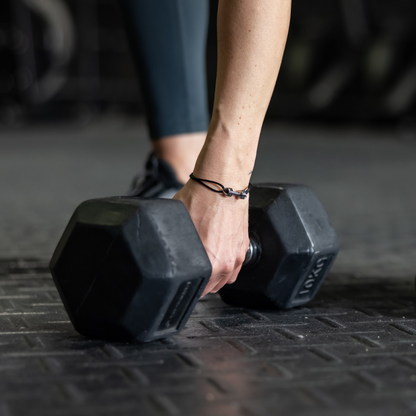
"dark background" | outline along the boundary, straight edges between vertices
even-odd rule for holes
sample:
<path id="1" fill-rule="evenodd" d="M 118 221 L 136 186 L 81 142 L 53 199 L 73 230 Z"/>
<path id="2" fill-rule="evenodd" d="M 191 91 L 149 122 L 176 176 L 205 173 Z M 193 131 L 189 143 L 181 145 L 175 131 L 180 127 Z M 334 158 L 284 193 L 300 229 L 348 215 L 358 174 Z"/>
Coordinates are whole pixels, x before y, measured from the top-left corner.
<path id="1" fill-rule="evenodd" d="M 408 0 L 294 0 L 291 26 L 282 68 L 269 111 L 271 117 L 298 119 L 387 121 L 414 124 L 416 101 L 416 67 L 415 40 L 416 2 Z M 75 118 L 85 122 L 101 112 L 113 111 L 135 114 L 142 113 L 140 94 L 117 0 L 56 0 L 52 2 L 13 0 L 2 0 L 0 4 L 0 122 L 7 125 L 30 121 Z M 217 1 L 212 0 L 210 30 L 207 51 L 208 82 L 211 102 L 215 80 L 216 55 L 215 20 Z"/>

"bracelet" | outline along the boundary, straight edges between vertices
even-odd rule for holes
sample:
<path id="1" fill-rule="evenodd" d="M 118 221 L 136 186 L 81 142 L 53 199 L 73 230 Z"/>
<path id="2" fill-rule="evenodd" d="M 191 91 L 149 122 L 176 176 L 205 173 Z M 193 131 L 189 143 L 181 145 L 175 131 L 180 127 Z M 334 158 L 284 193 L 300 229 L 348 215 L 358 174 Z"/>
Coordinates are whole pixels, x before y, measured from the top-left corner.
<path id="1" fill-rule="evenodd" d="M 227 188 L 225 187 L 221 184 L 217 182 L 210 180 L 203 179 L 195 177 L 193 173 L 191 173 L 190 176 L 191 179 L 201 184 L 212 191 L 218 193 L 222 193 L 226 196 L 230 197 L 233 196 L 240 197 L 241 199 L 245 199 L 250 191 L 251 187 L 251 183 L 249 183 L 248 187 L 245 189 L 241 191 L 235 191 L 231 188 Z M 214 189 L 203 182 L 206 182 L 214 184 L 222 188 L 223 189 L 219 190 Z"/>

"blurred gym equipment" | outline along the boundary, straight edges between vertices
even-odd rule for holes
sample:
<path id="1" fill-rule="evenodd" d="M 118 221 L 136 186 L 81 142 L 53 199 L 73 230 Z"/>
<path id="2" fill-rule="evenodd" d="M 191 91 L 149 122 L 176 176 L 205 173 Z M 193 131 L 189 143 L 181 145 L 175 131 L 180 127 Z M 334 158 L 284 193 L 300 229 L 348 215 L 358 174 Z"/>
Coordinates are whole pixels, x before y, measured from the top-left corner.
<path id="1" fill-rule="evenodd" d="M 268 115 L 280 117 L 304 117 L 326 119 L 414 120 L 416 105 L 416 61 L 414 57 L 416 4 L 408 0 L 398 0 L 393 3 L 387 0 L 294 0 L 291 26 L 283 63 Z M 117 0 L 4 0 L 0 6 L 0 124 L 15 124 L 27 117 L 56 117 L 57 113 L 86 122 L 96 113 L 109 107 L 141 113 L 140 94 Z M 215 15 L 217 0 L 211 0 L 211 17 L 207 65 L 211 102 L 215 73 Z"/>

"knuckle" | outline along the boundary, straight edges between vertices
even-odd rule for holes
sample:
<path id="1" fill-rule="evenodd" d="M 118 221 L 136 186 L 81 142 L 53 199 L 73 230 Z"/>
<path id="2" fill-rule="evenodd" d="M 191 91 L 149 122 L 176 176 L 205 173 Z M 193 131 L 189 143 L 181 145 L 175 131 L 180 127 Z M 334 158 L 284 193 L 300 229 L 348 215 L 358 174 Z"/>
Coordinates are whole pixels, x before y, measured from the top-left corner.
<path id="1" fill-rule="evenodd" d="M 238 266 L 241 266 L 243 263 L 245 259 L 246 253 L 244 252 L 245 253 L 240 253 L 240 254 L 237 259 L 237 262 Z"/>
<path id="2" fill-rule="evenodd" d="M 236 276 L 232 277 L 232 278 L 228 280 L 227 284 L 232 284 L 236 282 L 237 278 L 237 276 Z"/>
<path id="3" fill-rule="evenodd" d="M 235 267 L 234 264 L 234 262 L 228 261 L 222 265 L 221 272 L 222 275 L 227 276 L 233 272 Z"/>

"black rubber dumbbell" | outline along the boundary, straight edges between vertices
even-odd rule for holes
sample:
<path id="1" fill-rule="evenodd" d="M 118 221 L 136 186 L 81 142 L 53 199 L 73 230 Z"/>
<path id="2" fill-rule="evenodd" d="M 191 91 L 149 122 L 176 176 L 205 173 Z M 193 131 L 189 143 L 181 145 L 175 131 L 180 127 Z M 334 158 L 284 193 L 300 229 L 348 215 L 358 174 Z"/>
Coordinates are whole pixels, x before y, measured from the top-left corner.
<path id="1" fill-rule="evenodd" d="M 223 286 L 219 293 L 226 303 L 237 306 L 259 309 L 287 309 L 305 304 L 314 297 L 332 265 L 339 250 L 339 244 L 335 233 L 329 222 L 326 212 L 312 189 L 302 185 L 267 184 L 254 187 L 251 192 L 249 210 L 249 220 L 250 246 L 242 269 L 235 284 Z"/>
<path id="2" fill-rule="evenodd" d="M 78 332 L 89 337 L 113 340 L 133 340 L 145 342 L 174 335 L 185 325 L 211 275 L 211 264 L 185 206 L 179 201 L 171 200 L 123 197 L 115 197 L 86 201 L 79 206 L 70 221 L 55 251 L 50 266 L 54 280 L 73 325 Z M 226 303 L 245 307 L 285 309 L 304 304 L 313 298 L 331 267 L 339 248 L 335 233 L 321 204 L 311 189 L 305 186 L 265 184 L 253 186 L 250 195 L 250 246 L 245 262 L 236 282 L 221 289 L 220 294 Z"/>

